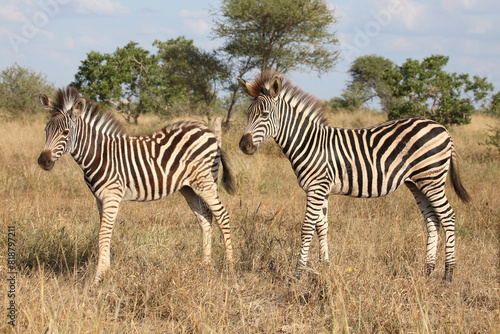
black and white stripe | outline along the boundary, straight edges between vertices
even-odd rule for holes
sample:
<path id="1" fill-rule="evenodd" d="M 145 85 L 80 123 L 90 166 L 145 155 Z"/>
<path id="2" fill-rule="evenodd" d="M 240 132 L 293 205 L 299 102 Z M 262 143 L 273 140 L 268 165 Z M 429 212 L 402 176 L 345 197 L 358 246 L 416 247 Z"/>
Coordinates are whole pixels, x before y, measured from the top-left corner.
<path id="1" fill-rule="evenodd" d="M 455 263 L 455 238 L 454 233 L 455 215 L 446 197 L 444 185 L 449 170 L 453 186 L 460 199 L 466 202 L 470 199 L 459 178 L 457 154 L 447 129 L 434 121 L 421 118 L 408 118 L 390 121 L 373 127 L 353 130 L 329 127 L 322 115 L 324 108 L 322 101 L 308 94 L 276 74 L 266 72 L 251 83 L 238 78 L 241 88 L 254 99 L 248 110 L 248 124 L 240 142 L 240 149 L 247 154 L 253 154 L 259 145 L 268 138 L 273 138 L 290 161 L 299 183 L 307 195 L 307 207 L 301 234 L 302 244 L 297 270 L 298 278 L 306 265 L 308 250 L 315 230 L 318 234 L 320 245 L 320 257 L 328 261 L 327 229 L 328 195 L 335 194 L 362 197 L 379 197 L 389 194 L 404 184 L 411 190 L 424 217 L 428 232 L 426 259 L 427 275 L 434 270 L 439 226 L 444 228 L 446 240 L 445 280 L 451 282 Z"/>
<path id="2" fill-rule="evenodd" d="M 85 182 L 95 196 L 100 215 L 101 223 L 99 234 L 99 259 L 94 284 L 98 284 L 109 267 L 110 261 L 110 242 L 114 222 L 118 212 L 119 203 L 124 200 L 149 201 L 161 199 L 176 191 L 180 191 L 197 217 L 202 232 L 203 258 L 204 262 L 210 262 L 211 248 L 212 214 L 221 230 L 225 244 L 227 260 L 232 271 L 233 263 L 229 217 L 219 198 L 217 182 L 220 162 L 223 166 L 223 185 L 230 193 L 233 189 L 233 179 L 228 167 L 227 158 L 221 149 L 220 118 L 216 122 L 215 134 L 202 124 L 191 122 L 181 122 L 170 125 L 150 135 L 144 136 L 130 136 L 124 130 L 121 124 L 110 113 L 102 111 L 97 104 L 80 96 L 75 88 L 69 87 L 58 91 L 55 101 L 50 100 L 44 93 L 40 95 L 41 104 L 53 115 L 46 127 L 46 144 L 38 160 L 39 165 L 46 170 L 50 170 L 62 155 L 69 152 L 83 170 Z"/>

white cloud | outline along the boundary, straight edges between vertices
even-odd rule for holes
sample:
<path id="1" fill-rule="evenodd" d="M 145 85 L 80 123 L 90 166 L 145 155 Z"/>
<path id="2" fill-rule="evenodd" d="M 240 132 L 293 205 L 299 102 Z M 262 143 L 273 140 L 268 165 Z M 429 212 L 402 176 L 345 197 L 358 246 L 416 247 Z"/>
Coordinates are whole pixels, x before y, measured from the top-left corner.
<path id="1" fill-rule="evenodd" d="M 184 18 L 190 18 L 188 19 L 197 18 L 205 18 L 209 15 L 208 14 L 207 12 L 202 10 L 194 11 L 184 9 L 180 11 L 179 16 L 179 17 Z"/>
<path id="2" fill-rule="evenodd" d="M 17 8 L 16 4 L 13 2 L 2 5 L 0 5 L 0 19 L 4 22 L 22 22 L 24 16 L 25 16 L 23 12 Z"/>
<path id="3" fill-rule="evenodd" d="M 138 30 L 141 34 L 154 36 L 158 35 L 157 39 L 162 39 L 164 35 L 169 36 L 171 36 L 169 35 L 175 36 L 177 32 L 174 29 L 168 28 L 163 27 L 158 25 L 142 24 L 138 29 Z"/>
<path id="4" fill-rule="evenodd" d="M 129 9 L 118 2 L 110 0 L 78 0 L 74 2 L 78 13 L 85 14 L 95 14 L 107 16 L 121 16 L 126 15 L 130 13 Z"/>
<path id="5" fill-rule="evenodd" d="M 63 44 L 65 48 L 70 49 L 74 49 L 75 45 L 74 39 L 73 39 L 69 37 L 63 39 Z"/>
<path id="6" fill-rule="evenodd" d="M 205 20 L 199 19 L 187 19 L 183 20 L 185 26 L 195 34 L 200 36 L 205 35 L 210 31 L 210 26 Z"/>
<path id="7" fill-rule="evenodd" d="M 399 13 L 394 16 L 395 20 L 398 24 L 402 25 L 409 31 L 420 31 L 430 24 L 431 18 L 434 16 L 431 11 L 428 4 L 423 4 L 416 1 L 400 1 Z"/>
<path id="8" fill-rule="evenodd" d="M 80 46 L 85 46 L 91 49 L 95 49 L 99 47 L 101 45 L 107 45 L 108 41 L 109 40 L 105 37 L 101 35 L 100 37 L 93 37 L 96 36 L 100 36 L 97 34 L 93 34 L 93 36 L 87 35 L 82 35 L 77 38 L 78 44 L 82 45 Z"/>
<path id="9" fill-rule="evenodd" d="M 179 16 L 182 20 L 184 28 L 197 35 L 203 36 L 208 34 L 210 30 L 210 25 L 207 21 L 208 15 L 208 11 L 191 11 L 183 9 L 179 14 Z"/>

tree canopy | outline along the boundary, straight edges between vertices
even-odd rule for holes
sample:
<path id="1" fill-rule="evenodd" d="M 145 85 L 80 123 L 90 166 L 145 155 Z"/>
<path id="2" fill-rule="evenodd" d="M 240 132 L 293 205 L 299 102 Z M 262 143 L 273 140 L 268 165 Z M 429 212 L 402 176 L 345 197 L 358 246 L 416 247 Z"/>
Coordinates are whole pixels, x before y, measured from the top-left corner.
<path id="1" fill-rule="evenodd" d="M 333 68 L 337 60 L 338 51 L 333 48 L 338 44 L 336 34 L 329 31 L 330 27 L 336 22 L 333 9 L 329 8 L 328 3 L 323 0 L 223 0 L 218 14 L 220 18 L 216 20 L 213 35 L 218 38 L 226 38 L 222 49 L 235 57 L 252 58 L 253 66 L 261 71 L 272 69 L 284 73 L 293 70 L 315 70 L 319 73 L 325 72 Z"/>
<path id="2" fill-rule="evenodd" d="M 397 98 L 402 98 L 401 102 L 392 108 L 389 113 L 389 119 L 415 115 L 427 117 L 445 125 L 458 124 L 466 124 L 470 122 L 470 116 L 476 105 L 483 105 L 486 98 L 494 86 L 484 78 L 473 75 L 472 80 L 468 74 L 449 73 L 443 70 L 450 58 L 442 55 L 433 55 L 421 61 L 409 59 L 400 66 L 395 66 L 385 71 L 383 77 L 390 88 L 392 95 Z"/>
<path id="3" fill-rule="evenodd" d="M 105 105 L 113 105 L 119 109 L 126 108 L 126 119 L 130 121 L 130 102 L 137 102 L 139 106 L 134 118 L 136 122 L 143 108 L 147 110 L 157 110 L 162 106 L 161 94 L 166 92 L 159 79 L 159 69 L 156 58 L 146 50 L 138 46 L 137 42 L 130 42 L 125 46 L 117 49 L 111 54 L 101 53 L 94 51 L 89 52 L 86 59 L 82 61 L 78 71 L 75 76 L 75 81 L 70 84 L 79 89 L 82 94 Z"/>
<path id="4" fill-rule="evenodd" d="M 396 98 L 392 96 L 391 90 L 389 86 L 383 78 L 384 71 L 394 66 L 393 62 L 387 58 L 373 54 L 369 55 L 361 56 L 354 60 L 348 72 L 351 76 L 351 81 L 348 86 L 348 90 L 359 90 L 359 86 L 362 86 L 365 91 L 364 97 L 365 95 L 369 99 L 377 98 L 380 100 L 381 110 L 384 112 L 389 112 L 397 103 Z"/>
<path id="5" fill-rule="evenodd" d="M 217 88 L 226 75 L 226 68 L 222 62 L 216 56 L 215 52 L 208 52 L 200 49 L 194 45 L 192 40 L 188 40 L 182 36 L 176 39 L 171 39 L 165 42 L 157 40 L 152 44 L 158 48 L 158 57 L 161 70 L 170 87 L 174 87 L 178 90 L 194 103 L 203 103 L 208 106 L 213 102 L 217 95 Z"/>
<path id="6" fill-rule="evenodd" d="M 226 83 L 226 88 L 231 94 L 230 106 L 226 120 L 226 125 L 231 115 L 231 109 L 238 97 L 238 86 L 235 79 L 254 70 L 261 72 L 268 69 L 275 70 L 284 73 L 296 70 L 313 70 L 320 74 L 333 69 L 338 59 L 339 51 L 335 48 L 338 44 L 337 35 L 329 30 L 336 21 L 333 10 L 325 0 L 222 0 L 220 8 L 213 12 L 215 24 L 212 33 L 213 38 L 224 38 L 224 43 L 220 50 L 225 54 L 230 71 L 229 79 L 232 83 Z"/>
<path id="7" fill-rule="evenodd" d="M 216 96 L 216 85 L 224 75 L 225 68 L 213 53 L 206 52 L 194 46 L 192 40 L 188 40 L 183 37 L 166 41 L 155 41 L 153 45 L 157 47 L 159 52 L 155 55 L 138 46 L 137 42 L 129 42 L 126 46 L 117 48 L 113 53 L 109 54 L 92 51 L 87 54 L 87 58 L 83 60 L 72 84 L 80 90 L 82 94 L 105 105 L 113 105 L 126 114 L 126 119 L 130 121 L 130 102 L 136 105 L 135 122 L 142 111 L 164 112 L 168 107 L 178 101 L 188 101 L 195 104 L 202 103 L 208 106 L 213 102 Z"/>

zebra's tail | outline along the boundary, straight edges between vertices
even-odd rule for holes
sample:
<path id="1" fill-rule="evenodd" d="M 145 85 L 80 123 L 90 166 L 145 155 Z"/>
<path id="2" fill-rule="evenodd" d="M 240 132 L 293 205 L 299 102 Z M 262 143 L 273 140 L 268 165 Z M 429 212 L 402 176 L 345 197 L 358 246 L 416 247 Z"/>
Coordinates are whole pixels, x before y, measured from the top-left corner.
<path id="1" fill-rule="evenodd" d="M 472 199 L 462 184 L 460 178 L 459 170 L 458 155 L 452 142 L 451 157 L 450 172 L 450 176 L 454 190 L 461 201 L 465 203 L 469 202 Z"/>
<path id="2" fill-rule="evenodd" d="M 222 137 L 221 123 L 222 117 L 218 116 L 214 122 L 214 132 L 217 142 L 221 155 L 221 160 L 223 172 L 222 179 L 222 184 L 223 186 L 229 194 L 234 194 L 236 189 L 234 176 L 231 170 L 230 165 L 229 159 L 226 153 L 221 149 Z"/>
<path id="3" fill-rule="evenodd" d="M 223 187 L 224 187 L 229 194 L 234 194 L 236 189 L 235 181 L 234 176 L 230 168 L 229 160 L 225 152 L 220 149 L 221 155 L 221 161 L 223 169 L 222 182 Z"/>

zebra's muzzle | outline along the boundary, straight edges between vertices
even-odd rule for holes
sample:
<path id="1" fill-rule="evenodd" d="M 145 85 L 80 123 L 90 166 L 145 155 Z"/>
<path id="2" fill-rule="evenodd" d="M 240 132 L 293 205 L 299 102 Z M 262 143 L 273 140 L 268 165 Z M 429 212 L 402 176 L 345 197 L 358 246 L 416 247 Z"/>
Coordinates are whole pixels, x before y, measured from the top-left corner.
<path id="1" fill-rule="evenodd" d="M 52 155 L 51 151 L 47 150 L 48 151 L 43 151 L 40 155 L 38 159 L 38 163 L 41 168 L 47 171 L 50 171 L 53 167 L 55 163 L 55 161 L 52 161 L 51 156 Z"/>
<path id="2" fill-rule="evenodd" d="M 253 143 L 252 135 L 251 133 L 247 133 L 242 136 L 242 137 L 239 144 L 240 150 L 244 153 L 250 155 L 254 154 L 257 148 L 256 147 Z"/>

